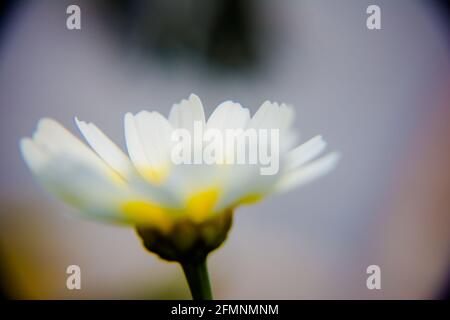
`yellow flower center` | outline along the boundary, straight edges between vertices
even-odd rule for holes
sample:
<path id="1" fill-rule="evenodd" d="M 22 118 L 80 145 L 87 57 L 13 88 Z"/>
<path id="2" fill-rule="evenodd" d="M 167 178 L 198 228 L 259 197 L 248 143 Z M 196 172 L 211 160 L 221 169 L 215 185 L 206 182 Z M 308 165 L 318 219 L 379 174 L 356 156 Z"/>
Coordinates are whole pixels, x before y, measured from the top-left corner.
<path id="1" fill-rule="evenodd" d="M 122 211 L 128 219 L 136 225 L 156 227 L 165 232 L 169 231 L 177 218 L 183 217 L 187 217 L 195 223 L 200 223 L 207 219 L 213 212 L 214 207 L 217 203 L 220 193 L 218 188 L 212 188 L 194 194 L 187 199 L 185 208 L 168 208 L 143 200 L 130 201 L 123 203 L 121 207 Z"/>

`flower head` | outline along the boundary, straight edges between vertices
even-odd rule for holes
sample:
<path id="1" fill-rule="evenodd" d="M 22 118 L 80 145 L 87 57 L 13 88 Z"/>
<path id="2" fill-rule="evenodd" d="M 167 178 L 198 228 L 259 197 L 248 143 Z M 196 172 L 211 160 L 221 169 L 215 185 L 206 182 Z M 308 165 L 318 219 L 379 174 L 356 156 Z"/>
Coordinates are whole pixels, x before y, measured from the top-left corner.
<path id="1" fill-rule="evenodd" d="M 316 159 L 327 146 L 320 135 L 294 148 L 296 136 L 291 126 L 294 114 L 292 108 L 284 104 L 265 102 L 251 118 L 249 110 L 236 103 L 229 101 L 220 104 L 206 121 L 203 107 L 199 98 L 194 94 L 172 107 L 168 119 L 157 112 L 142 111 L 134 115 L 130 113 L 125 114 L 125 137 L 128 156 L 93 124 L 75 120 L 89 147 L 53 119 L 41 119 L 32 138 L 21 139 L 21 150 L 26 163 L 37 178 L 47 189 L 88 217 L 135 225 L 143 239 L 145 246 L 167 260 L 181 260 L 193 254 L 205 255 L 223 242 L 230 227 L 233 210 L 240 205 L 257 201 L 272 193 L 284 191 L 323 175 L 335 166 L 338 158 L 337 153 L 331 153 Z M 269 174 L 264 174 L 259 163 L 230 161 L 237 150 L 227 142 L 211 149 L 212 139 L 229 129 L 237 130 L 228 142 L 237 140 L 251 130 L 259 134 L 262 129 L 277 133 L 277 140 L 262 139 L 253 143 L 248 135 L 244 159 L 252 159 L 251 153 L 263 154 L 260 147 L 266 147 L 266 153 L 276 151 L 277 168 Z M 213 163 L 200 161 L 207 154 L 212 155 Z M 173 161 L 175 157 L 183 159 L 193 159 L 191 163 Z M 181 142 L 180 138 L 187 134 L 194 138 Z M 216 132 L 207 139 L 208 132 Z M 197 150 L 201 156 L 191 155 Z"/>

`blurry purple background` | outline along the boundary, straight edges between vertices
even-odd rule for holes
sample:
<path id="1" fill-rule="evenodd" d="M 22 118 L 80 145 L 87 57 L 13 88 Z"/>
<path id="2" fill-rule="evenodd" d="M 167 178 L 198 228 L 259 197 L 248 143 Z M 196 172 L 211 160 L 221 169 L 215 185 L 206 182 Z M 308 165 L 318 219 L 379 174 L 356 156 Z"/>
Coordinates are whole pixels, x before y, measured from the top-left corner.
<path id="1" fill-rule="evenodd" d="M 227 241 L 210 259 L 210 270 L 216 298 L 326 298 L 439 298 L 447 280 L 450 254 L 450 124 L 450 58 L 449 33 L 442 7 L 431 1 L 362 1 L 358 0 L 248 1 L 244 7 L 233 1 L 229 12 L 221 16 L 226 2 L 186 1 L 149 1 L 152 5 L 128 11 L 104 1 L 44 1 L 23 1 L 12 7 L 2 24 L 0 43 L 0 151 L 0 268 L 6 296 L 14 298 L 189 298 L 180 268 L 146 253 L 132 229 L 82 220 L 71 209 L 50 196 L 35 182 L 20 156 L 18 145 L 20 137 L 31 135 L 40 117 L 53 117 L 75 133 L 74 116 L 93 122 L 124 148 L 123 117 L 127 111 L 157 110 L 167 115 L 172 104 L 194 93 L 200 96 L 208 114 L 222 101 L 232 99 L 255 111 L 265 99 L 294 104 L 296 110 L 296 124 L 303 140 L 321 132 L 332 149 L 341 150 L 343 157 L 337 169 L 328 176 L 291 192 L 236 211 L 234 225 Z M 70 264 L 79 264 L 82 271 L 82 291 L 68 291 L 65 286 L 65 268 Z M 66 6 L 78 3 L 82 11 L 82 31 L 66 30 Z M 381 6 L 382 30 L 371 31 L 366 28 L 366 8 L 370 3 Z M 371 263 L 381 266 L 382 290 L 366 289 L 366 269 Z"/>

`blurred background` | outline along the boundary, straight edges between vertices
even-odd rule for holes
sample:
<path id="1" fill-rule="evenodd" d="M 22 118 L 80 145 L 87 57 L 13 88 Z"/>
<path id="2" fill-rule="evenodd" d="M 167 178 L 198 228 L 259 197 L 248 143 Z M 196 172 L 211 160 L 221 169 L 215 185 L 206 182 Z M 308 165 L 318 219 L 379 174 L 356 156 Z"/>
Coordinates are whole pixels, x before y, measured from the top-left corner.
<path id="1" fill-rule="evenodd" d="M 238 209 L 228 241 L 209 259 L 211 278 L 217 299 L 426 299 L 450 297 L 450 53 L 449 9 L 446 2 L 426 1 L 303 0 L 299 1 L 178 0 L 14 1 L 0 1 L 0 296 L 4 298 L 35 299 L 143 299 L 190 298 L 181 269 L 146 252 L 132 229 L 83 220 L 74 215 L 74 211 L 49 195 L 35 182 L 20 156 L 18 145 L 20 137 L 31 136 L 40 117 L 53 117 L 75 133 L 74 116 L 93 122 L 124 148 L 123 117 L 126 111 L 157 110 L 167 115 L 172 104 L 194 93 L 200 95 L 208 115 L 222 101 L 232 99 L 255 111 L 265 99 L 291 103 L 296 107 L 296 124 L 303 140 L 321 132 L 333 149 L 341 150 L 343 157 L 336 171 L 313 183 L 255 205 Z M 82 290 L 66 290 L 66 267 L 72 264 L 80 265 L 82 274 Z M 81 30 L 67 30 L 66 9 L 72 3 L 81 7 Z M 368 30 L 366 8 L 373 3 L 381 7 L 381 30 Z M 368 290 L 366 268 L 373 263 L 381 267 L 381 290 Z"/>

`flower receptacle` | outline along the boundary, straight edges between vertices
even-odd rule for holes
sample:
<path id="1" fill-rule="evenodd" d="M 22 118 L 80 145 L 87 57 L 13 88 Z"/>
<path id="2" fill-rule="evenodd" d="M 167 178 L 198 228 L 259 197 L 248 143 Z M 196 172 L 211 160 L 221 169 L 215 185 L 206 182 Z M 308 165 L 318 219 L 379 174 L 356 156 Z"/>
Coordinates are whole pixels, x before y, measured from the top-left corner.
<path id="1" fill-rule="evenodd" d="M 174 261 L 183 264 L 205 259 L 208 254 L 220 246 L 225 240 L 232 224 L 233 210 L 226 210 L 228 211 L 213 215 L 204 221 L 199 223 L 195 222 L 188 218 L 182 219 L 174 223 L 169 232 L 163 232 L 157 228 L 145 227 L 136 227 L 137 232 L 141 239 L 145 248 L 151 252 L 155 253 L 161 258 L 168 261 Z"/>

